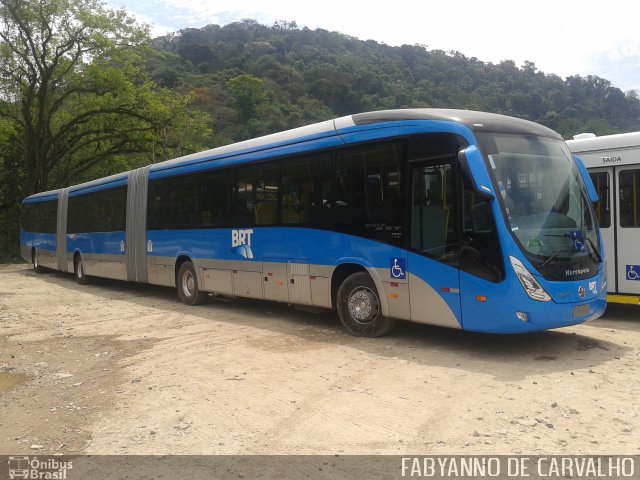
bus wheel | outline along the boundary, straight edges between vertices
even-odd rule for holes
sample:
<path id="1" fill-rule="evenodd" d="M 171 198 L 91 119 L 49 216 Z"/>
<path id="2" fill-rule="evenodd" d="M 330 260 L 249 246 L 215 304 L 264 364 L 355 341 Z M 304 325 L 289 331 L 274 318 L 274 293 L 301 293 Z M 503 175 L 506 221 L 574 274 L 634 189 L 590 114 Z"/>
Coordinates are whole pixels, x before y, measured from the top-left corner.
<path id="1" fill-rule="evenodd" d="M 364 337 L 379 337 L 389 332 L 395 323 L 394 319 L 387 318 L 382 315 L 379 297 L 374 283 L 368 273 L 361 271 L 352 274 L 344 280 L 337 293 L 337 308 L 340 319 L 345 328 L 353 335 Z"/>
<path id="2" fill-rule="evenodd" d="M 32 254 L 32 263 L 34 272 L 39 273 L 43 273 L 44 269 L 39 263 L 37 249 L 34 248 Z"/>
<path id="3" fill-rule="evenodd" d="M 206 298 L 207 294 L 199 289 L 197 277 L 194 265 L 189 261 L 185 261 L 180 267 L 177 279 L 177 286 L 178 296 L 184 304 L 192 306 L 203 303 Z"/>
<path id="4" fill-rule="evenodd" d="M 74 262 L 74 273 L 77 283 L 82 284 L 80 285 L 85 285 L 89 283 L 89 277 L 86 275 L 83 261 L 80 255 L 77 255 Z"/>

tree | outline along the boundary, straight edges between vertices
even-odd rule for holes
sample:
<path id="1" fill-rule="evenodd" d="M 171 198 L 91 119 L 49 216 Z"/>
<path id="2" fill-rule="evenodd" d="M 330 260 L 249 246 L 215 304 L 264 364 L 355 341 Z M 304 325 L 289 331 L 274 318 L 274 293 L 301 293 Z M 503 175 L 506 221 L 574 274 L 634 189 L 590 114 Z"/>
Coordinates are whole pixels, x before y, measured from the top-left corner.
<path id="1" fill-rule="evenodd" d="M 123 10 L 107 10 L 99 0 L 0 0 L 0 86 L 8 106 L 0 112 L 15 124 L 22 146 L 21 164 L 27 176 L 22 190 L 24 195 L 67 184 L 97 165 L 117 156 L 150 152 L 153 143 L 167 126 L 175 123 L 175 118 L 186 114 L 183 101 L 172 102 L 178 110 L 169 110 L 161 102 L 172 96 L 149 79 L 144 67 L 150 51 L 147 46 L 149 38 L 147 27 L 137 25 Z"/>
<path id="2" fill-rule="evenodd" d="M 0 117 L 0 219 L 0 261 L 4 261 L 13 257 L 17 252 L 20 210 L 19 206 L 20 194 L 21 171 L 18 164 L 19 149 L 14 126 L 9 122 Z M 0 105 L 1 110 L 4 105 Z"/>
<path id="3" fill-rule="evenodd" d="M 99 0 L 0 0 L 0 183 L 0 233 L 0 253 L 16 251 L 20 200 L 29 194 L 96 178 L 203 148 L 210 137 L 207 115 L 191 110 L 192 95 L 180 94 L 154 83 L 146 69 L 147 62 L 155 53 L 150 49 L 148 27 L 138 25 L 122 10 L 108 10 Z"/>
<path id="4" fill-rule="evenodd" d="M 229 80 L 227 84 L 239 113 L 242 121 L 245 122 L 249 120 L 259 106 L 267 101 L 267 96 L 264 90 L 264 81 L 252 75 L 242 74 Z"/>
<path id="5" fill-rule="evenodd" d="M 283 20 L 279 20 L 274 23 L 273 28 L 276 29 L 280 30 L 289 31 L 297 29 L 297 22 L 295 21 L 290 21 L 285 19 Z M 255 25 L 255 21 L 253 21 L 254 23 Z M 244 21 L 247 22 L 247 20 Z"/>

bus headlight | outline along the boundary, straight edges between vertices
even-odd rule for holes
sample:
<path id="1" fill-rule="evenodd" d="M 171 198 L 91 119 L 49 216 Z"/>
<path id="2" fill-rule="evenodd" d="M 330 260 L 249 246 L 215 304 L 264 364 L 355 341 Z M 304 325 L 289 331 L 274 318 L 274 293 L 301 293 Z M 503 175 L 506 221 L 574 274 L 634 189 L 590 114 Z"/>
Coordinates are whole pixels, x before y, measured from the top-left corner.
<path id="1" fill-rule="evenodd" d="M 529 297 L 534 300 L 539 301 L 550 301 L 551 298 L 536 280 L 533 276 L 519 260 L 511 256 L 510 257 L 510 261 L 518 279 Z"/>

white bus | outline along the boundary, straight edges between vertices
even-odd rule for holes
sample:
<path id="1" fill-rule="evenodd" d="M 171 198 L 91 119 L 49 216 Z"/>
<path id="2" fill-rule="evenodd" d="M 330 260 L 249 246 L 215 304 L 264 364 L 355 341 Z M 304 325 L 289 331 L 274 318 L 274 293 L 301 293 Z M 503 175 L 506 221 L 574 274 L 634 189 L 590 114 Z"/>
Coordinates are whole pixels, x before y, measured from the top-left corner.
<path id="1" fill-rule="evenodd" d="M 635 132 L 597 137 L 592 134 L 581 134 L 566 142 L 572 153 L 582 159 L 590 174 L 599 196 L 596 211 L 599 222 L 607 260 L 609 302 L 640 304 L 640 132 Z"/>

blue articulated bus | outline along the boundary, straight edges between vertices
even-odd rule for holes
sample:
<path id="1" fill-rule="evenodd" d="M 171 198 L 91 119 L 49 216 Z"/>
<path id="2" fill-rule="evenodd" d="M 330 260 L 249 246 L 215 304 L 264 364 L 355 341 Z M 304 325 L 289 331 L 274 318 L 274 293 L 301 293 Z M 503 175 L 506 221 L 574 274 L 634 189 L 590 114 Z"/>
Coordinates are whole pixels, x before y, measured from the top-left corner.
<path id="1" fill-rule="evenodd" d="M 194 306 L 211 293 L 336 309 L 345 329 L 357 336 L 379 336 L 389 331 L 397 319 L 481 332 L 508 333 L 528 332 L 577 324 L 601 316 L 606 304 L 606 276 L 601 243 L 592 203 L 598 199 L 588 174 L 557 133 L 538 124 L 500 115 L 462 110 L 408 109 L 357 114 L 198 153 L 75 186 L 33 195 L 24 200 L 21 233 L 21 254 L 38 272 L 45 267 L 73 273 L 80 284 L 95 276 L 176 287 L 181 301 Z"/>

